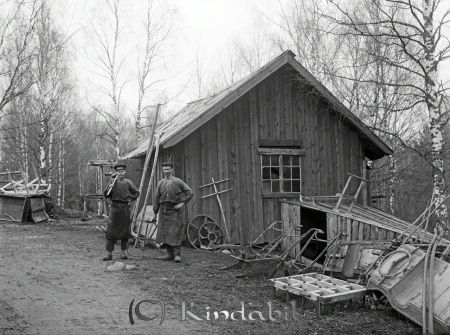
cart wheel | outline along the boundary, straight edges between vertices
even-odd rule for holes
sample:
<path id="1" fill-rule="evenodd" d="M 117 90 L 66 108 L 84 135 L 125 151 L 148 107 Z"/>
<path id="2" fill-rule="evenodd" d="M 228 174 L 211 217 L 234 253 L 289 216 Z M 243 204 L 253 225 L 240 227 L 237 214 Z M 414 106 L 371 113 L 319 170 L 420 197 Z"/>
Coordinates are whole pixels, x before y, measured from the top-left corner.
<path id="1" fill-rule="evenodd" d="M 193 247 L 199 249 L 200 247 L 200 242 L 199 233 L 201 226 L 207 223 L 214 224 L 216 224 L 215 220 L 209 216 L 204 214 L 201 214 L 196 216 L 191 219 L 190 220 L 187 226 L 186 234 L 188 240 Z"/>
<path id="2" fill-rule="evenodd" d="M 209 221 L 203 223 L 200 228 L 198 234 L 199 241 L 201 246 L 205 248 L 211 248 L 215 245 L 222 245 L 224 238 L 224 234 L 221 227 L 215 222 Z"/>

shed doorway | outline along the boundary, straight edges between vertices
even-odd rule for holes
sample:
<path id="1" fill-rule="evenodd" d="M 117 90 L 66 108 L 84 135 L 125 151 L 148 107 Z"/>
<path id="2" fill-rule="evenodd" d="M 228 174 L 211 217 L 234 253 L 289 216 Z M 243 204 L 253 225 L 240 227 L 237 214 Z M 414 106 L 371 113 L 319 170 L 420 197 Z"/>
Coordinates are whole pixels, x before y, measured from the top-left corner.
<path id="1" fill-rule="evenodd" d="M 318 234 L 317 237 L 326 241 L 327 237 L 327 216 L 325 212 L 319 211 L 304 207 L 301 207 L 300 215 L 301 219 L 301 234 L 304 235 L 309 229 L 313 228 L 317 228 L 322 230 L 325 234 Z M 314 260 L 324 249 L 327 245 L 326 242 L 315 241 L 311 241 L 307 249 L 304 251 L 303 256 L 309 259 Z M 318 262 L 323 263 L 326 257 L 326 253 L 319 258 Z M 302 244 L 306 243 L 306 239 L 304 242 L 302 240 Z"/>

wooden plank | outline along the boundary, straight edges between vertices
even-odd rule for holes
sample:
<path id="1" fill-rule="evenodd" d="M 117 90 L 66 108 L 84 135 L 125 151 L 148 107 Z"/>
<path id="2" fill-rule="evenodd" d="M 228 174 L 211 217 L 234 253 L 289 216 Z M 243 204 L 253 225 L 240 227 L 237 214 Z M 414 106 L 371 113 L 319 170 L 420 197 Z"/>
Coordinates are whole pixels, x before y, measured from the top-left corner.
<path id="1" fill-rule="evenodd" d="M 364 223 L 362 222 L 358 222 L 358 240 L 364 240 Z"/>
<path id="2" fill-rule="evenodd" d="M 323 117 L 324 127 L 323 126 L 324 136 L 323 142 L 324 150 L 323 154 L 324 164 L 324 176 L 322 179 L 324 182 L 324 194 L 335 194 L 334 187 L 333 170 L 335 169 L 335 165 L 332 164 L 332 158 L 334 154 L 334 148 L 331 147 L 332 141 L 332 133 L 330 123 L 330 112 L 322 102 Z"/>
<path id="3" fill-rule="evenodd" d="M 250 225 L 247 214 L 248 212 L 248 200 L 246 179 L 247 179 L 245 168 L 246 168 L 245 163 L 244 137 L 243 130 L 243 110 L 240 104 L 233 104 L 233 108 L 235 125 L 235 146 L 237 162 L 236 180 L 239 184 L 239 201 L 237 209 L 237 213 L 240 222 L 243 241 L 244 244 L 249 243 L 251 238 L 250 231 Z"/>
<path id="4" fill-rule="evenodd" d="M 305 188 L 305 194 L 313 195 L 317 195 L 314 191 L 315 182 L 314 175 L 314 154 L 315 146 L 314 148 L 313 129 L 313 124 L 312 120 L 314 115 L 311 106 L 310 97 L 304 93 L 304 101 L 303 101 L 305 109 L 305 136 L 304 134 L 305 146 L 306 151 L 305 158 L 306 168 L 304 172 Z"/>
<path id="5" fill-rule="evenodd" d="M 385 229 L 381 229 L 380 227 L 379 232 L 378 240 L 382 241 L 386 241 L 387 239 L 387 230 Z"/>
<path id="6" fill-rule="evenodd" d="M 325 141 L 324 134 L 325 136 L 324 125 L 324 114 L 321 108 L 319 99 L 315 96 L 315 105 L 317 124 L 317 132 L 315 138 L 317 142 L 317 150 L 318 150 L 316 158 L 317 178 L 315 187 L 319 190 L 319 195 L 329 195 L 326 190 L 325 179 L 324 177 L 326 173 L 325 168 L 325 159 L 324 155 L 325 147 Z"/>
<path id="7" fill-rule="evenodd" d="M 386 236 L 387 241 L 392 241 L 394 239 L 394 235 L 395 235 L 393 231 L 389 231 L 388 229 L 387 234 L 387 238 Z"/>
<path id="8" fill-rule="evenodd" d="M 335 129 L 336 146 L 335 144 L 336 152 L 336 156 L 337 186 L 338 192 L 342 192 L 344 186 L 345 180 L 345 175 L 346 173 L 344 169 L 344 164 L 343 141 L 343 128 L 344 126 L 341 119 L 337 117 L 337 123 Z"/>
<path id="9" fill-rule="evenodd" d="M 332 223 L 333 225 L 332 220 L 334 215 L 329 213 L 326 213 L 327 226 L 326 237 L 329 241 L 332 237 L 331 238 Z"/>
<path id="10" fill-rule="evenodd" d="M 266 87 L 266 98 L 265 100 L 266 106 L 265 110 L 266 114 L 267 138 L 272 139 L 277 139 L 278 137 L 276 133 L 277 128 L 276 125 L 276 117 L 275 100 L 274 89 L 275 91 L 273 75 L 271 76 L 265 81 Z"/>
<path id="11" fill-rule="evenodd" d="M 311 194 L 318 195 L 323 195 L 321 188 L 319 171 L 320 169 L 320 142 L 318 116 L 318 110 L 315 96 L 311 94 L 309 97 L 310 108 L 311 118 L 311 137 L 312 141 L 311 145 L 312 161 L 312 169 L 313 193 Z"/>
<path id="12" fill-rule="evenodd" d="M 292 206 L 293 208 L 294 213 L 293 214 L 293 222 L 294 226 L 296 226 L 300 227 L 301 223 L 301 207 L 299 206 Z M 297 234 L 300 234 L 300 230 L 297 230 L 293 229 L 292 231 L 293 239 L 292 243 L 296 243 L 295 242 L 297 239 Z M 299 253 L 301 249 L 301 245 L 300 243 L 296 245 L 295 250 L 295 255 L 296 257 Z"/>
<path id="13" fill-rule="evenodd" d="M 251 196 L 253 207 L 253 218 L 252 222 L 254 226 L 255 233 L 258 237 L 264 230 L 264 223 L 262 215 L 262 187 L 261 183 L 262 179 L 260 165 L 260 155 L 257 153 L 259 136 L 258 137 L 259 123 L 259 110 L 260 106 L 259 102 L 258 89 L 253 89 L 249 94 L 249 107 L 250 129 L 250 141 L 251 183 L 251 187 L 252 191 Z"/>
<path id="14" fill-rule="evenodd" d="M 283 230 L 287 231 L 290 227 L 290 209 L 294 206 L 284 203 L 282 204 L 281 205 L 281 217 L 283 224 Z M 287 250 L 289 248 L 290 244 L 290 239 L 288 238 L 284 238 L 282 242 L 282 246 L 283 250 Z"/>
<path id="15" fill-rule="evenodd" d="M 238 180 L 236 142 L 236 128 L 234 112 L 234 104 L 226 112 L 226 123 L 229 128 L 227 135 L 227 140 L 228 144 L 227 148 L 228 154 L 228 163 L 229 177 L 231 182 L 230 186 L 233 188 L 233 196 L 231 201 L 232 209 L 231 214 L 232 218 L 230 224 L 230 235 L 233 242 L 237 240 L 239 244 L 244 244 L 243 235 L 240 216 L 239 217 L 240 207 L 240 195 L 241 187 Z"/>
<path id="16" fill-rule="evenodd" d="M 268 122 L 267 115 L 268 115 L 267 111 L 268 105 L 267 101 L 268 97 L 266 86 L 267 85 L 267 81 L 265 81 L 257 86 L 259 106 L 259 111 L 258 109 L 259 115 L 259 136 L 260 138 L 264 138 L 266 140 L 274 140 L 268 137 Z"/>
<path id="17" fill-rule="evenodd" d="M 229 179 L 228 168 L 227 143 L 227 133 L 228 127 L 225 116 L 225 111 L 215 118 L 217 131 L 217 145 L 218 167 L 218 172 L 220 180 Z M 228 224 L 230 231 L 233 224 L 231 218 L 231 212 L 230 197 L 234 195 L 235 190 L 232 190 L 221 195 L 221 200 L 222 202 L 226 220 Z M 231 185 L 232 181 L 229 181 L 224 184 L 227 186 Z"/>
<path id="18" fill-rule="evenodd" d="M 329 162 L 331 165 L 331 171 L 330 169 L 331 175 L 330 174 L 331 182 L 330 186 L 331 190 L 330 194 L 334 194 L 339 193 L 337 176 L 339 172 L 336 167 L 337 162 L 336 141 L 336 124 L 337 120 L 333 112 L 329 111 L 329 124 L 330 128 L 329 133 Z"/>
<path id="19" fill-rule="evenodd" d="M 281 154 L 298 155 L 305 155 L 305 149 L 298 149 L 282 148 L 284 149 L 276 148 L 258 148 L 258 153 L 261 154 L 272 154 L 277 155 Z"/>
<path id="20" fill-rule="evenodd" d="M 289 126 L 286 121 L 287 117 L 287 108 L 285 99 L 285 95 L 284 90 L 285 92 L 286 81 L 284 68 L 277 72 L 277 85 L 279 92 L 277 102 L 277 111 L 279 115 L 279 134 L 278 138 L 283 139 L 287 139 L 286 135 L 287 133 L 286 128 Z"/>
<path id="21" fill-rule="evenodd" d="M 367 224 L 364 224 L 364 238 L 362 239 L 367 240 L 371 240 L 371 225 Z"/>
<path id="22" fill-rule="evenodd" d="M 280 80 L 281 72 L 282 71 L 278 71 L 271 76 L 273 79 L 273 85 L 274 89 L 273 94 L 274 94 L 273 99 L 273 104 L 272 106 L 273 110 L 273 114 L 275 117 L 274 121 L 275 121 L 274 125 L 275 129 L 273 135 L 274 138 L 284 139 L 282 129 L 284 125 L 284 114 L 282 100 L 282 81 Z"/>
<path id="23" fill-rule="evenodd" d="M 216 180 L 221 180 L 219 177 L 219 171 L 218 167 L 219 163 L 218 151 L 217 134 L 217 124 L 215 119 L 213 119 L 207 123 L 208 129 L 209 127 L 208 138 L 209 138 L 208 151 L 210 171 L 208 177 L 210 183 L 212 177 Z M 212 201 L 211 207 L 214 217 L 217 217 L 218 222 L 221 222 L 222 229 L 224 223 L 222 217 L 220 208 L 216 197 L 211 197 L 211 203 Z M 228 184 L 221 184 L 216 187 L 218 187 L 218 191 L 228 189 Z M 222 201 L 224 194 L 220 194 L 220 201 Z M 214 188 L 208 188 L 211 190 Z"/>
<path id="24" fill-rule="evenodd" d="M 300 149 L 301 148 L 298 137 L 299 135 L 300 134 L 296 133 L 295 134 L 296 139 L 284 139 L 286 140 L 280 139 L 259 139 L 257 144 L 261 147 L 289 147 L 296 148 Z M 260 99 L 258 98 L 257 97 L 255 102 L 257 105 L 257 110 L 259 111 L 259 103 Z M 258 91 L 254 90 L 256 91 L 251 91 L 250 95 L 251 99 L 253 94 L 257 95 Z M 257 116 L 259 117 L 259 112 Z"/>
<path id="25" fill-rule="evenodd" d="M 352 225 L 351 232 L 352 230 L 351 239 L 354 240 L 358 240 L 359 238 L 359 222 L 355 220 L 350 220 L 352 221 Z"/>
<path id="26" fill-rule="evenodd" d="M 287 69 L 283 73 L 283 97 L 285 109 L 285 120 L 284 124 L 285 132 L 285 139 L 291 139 L 295 138 L 293 130 L 293 101 L 291 93 L 292 83 L 292 72 Z"/>
<path id="27" fill-rule="evenodd" d="M 290 85 L 291 104 L 292 122 L 292 137 L 297 144 L 301 149 L 302 145 L 302 135 L 300 130 L 301 126 L 301 122 L 300 120 L 302 111 L 300 110 L 298 100 L 298 95 L 296 91 L 296 87 L 295 83 L 294 83 Z"/>
<path id="28" fill-rule="evenodd" d="M 240 150 L 242 154 L 242 171 L 244 175 L 242 179 L 245 186 L 244 192 L 245 196 L 244 200 L 245 208 L 243 212 L 247 226 L 248 238 L 249 243 L 255 239 L 258 235 L 255 230 L 254 213 L 253 188 L 252 184 L 253 174 L 252 163 L 251 159 L 252 155 L 251 139 L 250 135 L 251 129 L 250 122 L 251 124 L 249 109 L 250 109 L 249 100 L 249 95 L 247 94 L 242 97 L 239 102 L 239 109 L 241 130 L 240 134 L 241 142 L 241 146 Z"/>
<path id="29" fill-rule="evenodd" d="M 346 239 L 348 240 L 346 241 L 351 241 L 352 237 L 352 220 L 351 218 L 347 218 L 346 221 L 346 232 L 348 235 Z"/>
<path id="30" fill-rule="evenodd" d="M 330 223 L 331 221 L 331 228 L 330 239 L 332 239 L 338 235 L 339 231 L 338 223 L 339 217 L 340 216 L 334 215 L 333 214 Z"/>
<path id="31" fill-rule="evenodd" d="M 212 180 L 208 179 L 209 174 L 208 157 L 208 128 L 204 127 L 199 128 L 200 138 L 200 151 L 201 155 L 200 166 L 200 170 L 196 171 L 201 171 L 200 182 L 200 186 L 208 183 Z M 202 207 L 200 212 L 207 215 L 212 216 L 211 209 L 211 204 L 212 198 L 206 198 L 201 200 L 201 205 Z M 212 217 L 216 220 L 220 219 L 217 217 Z"/>

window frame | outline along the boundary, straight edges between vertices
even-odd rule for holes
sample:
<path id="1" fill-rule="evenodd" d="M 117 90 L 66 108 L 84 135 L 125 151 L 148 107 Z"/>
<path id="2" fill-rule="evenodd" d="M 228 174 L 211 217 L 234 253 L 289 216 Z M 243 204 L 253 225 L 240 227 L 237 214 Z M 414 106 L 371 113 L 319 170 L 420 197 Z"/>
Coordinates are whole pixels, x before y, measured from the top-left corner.
<path id="1" fill-rule="evenodd" d="M 258 153 L 260 157 L 260 170 L 261 192 L 263 196 L 274 197 L 279 197 L 285 195 L 292 196 L 296 196 L 302 193 L 302 167 L 303 159 L 305 155 L 305 149 L 287 148 L 260 147 L 258 149 Z M 263 175 L 264 168 L 272 168 L 271 157 L 272 155 L 278 156 L 279 179 L 263 179 L 264 173 Z M 298 165 L 292 165 L 292 159 L 289 166 L 284 166 L 283 161 L 283 156 L 298 156 L 299 161 Z M 291 174 L 290 178 L 284 178 L 283 167 L 287 167 L 291 168 Z M 275 180 L 279 182 L 280 191 L 276 192 L 273 191 L 272 181 Z M 289 180 L 291 183 L 291 191 L 284 191 L 284 180 Z M 299 168 L 299 178 L 292 178 L 292 167 Z M 299 191 L 297 192 L 292 191 L 292 181 L 299 181 Z M 268 182 L 266 181 L 270 181 L 270 192 L 264 190 L 264 182 Z M 263 165 L 263 157 L 266 156 L 269 158 L 269 165 Z"/>

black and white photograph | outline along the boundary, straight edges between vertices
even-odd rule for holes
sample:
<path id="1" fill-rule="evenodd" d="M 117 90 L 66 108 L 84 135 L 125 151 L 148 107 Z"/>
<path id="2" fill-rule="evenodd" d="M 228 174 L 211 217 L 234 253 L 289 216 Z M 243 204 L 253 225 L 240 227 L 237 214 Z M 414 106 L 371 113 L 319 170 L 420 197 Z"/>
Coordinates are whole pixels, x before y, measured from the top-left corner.
<path id="1" fill-rule="evenodd" d="M 0 0 L 0 335 L 185 335 L 346 335 L 450 335 L 450 0 Z"/>

